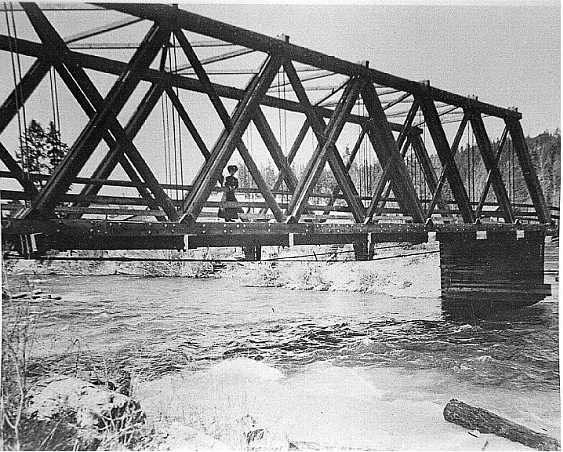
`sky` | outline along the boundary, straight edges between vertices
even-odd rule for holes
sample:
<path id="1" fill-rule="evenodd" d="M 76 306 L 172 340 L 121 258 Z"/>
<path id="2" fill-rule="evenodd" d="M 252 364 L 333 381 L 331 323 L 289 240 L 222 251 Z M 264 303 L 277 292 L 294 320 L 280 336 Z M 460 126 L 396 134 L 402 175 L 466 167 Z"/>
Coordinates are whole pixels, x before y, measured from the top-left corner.
<path id="1" fill-rule="evenodd" d="M 478 96 L 479 100 L 503 107 L 517 107 L 523 116 L 522 123 L 525 134 L 532 136 L 559 128 L 561 120 L 561 11 L 559 3 L 554 1 L 509 1 L 456 3 L 420 1 L 342 3 L 338 4 L 285 4 L 181 3 L 180 8 L 271 36 L 288 35 L 291 43 L 354 62 L 369 60 L 371 68 L 412 80 L 429 80 L 433 86 L 459 94 Z M 88 15 L 88 20 L 78 13 L 48 13 L 48 16 L 63 37 L 117 19 L 103 12 Z M 61 130 L 63 140 L 71 144 L 87 120 L 63 86 L 60 90 L 63 123 Z M 162 126 L 160 117 L 152 117 L 135 142 L 151 166 L 162 141 Z M 33 115 L 45 125 L 50 117 L 48 77 L 29 102 L 27 121 Z M 212 112 L 202 110 L 202 119 L 195 117 L 210 148 L 219 133 L 207 124 L 208 115 L 217 116 Z M 15 120 L 0 138 L 3 144 L 10 149 L 17 148 L 17 124 Z M 18 36 L 37 40 L 24 14 L 18 13 Z M 142 35 L 133 26 L 125 37 L 116 32 L 102 38 L 109 42 L 135 40 Z M 14 86 L 10 71 L 4 71 L 0 77 L 0 96 L 3 100 Z M 89 73 L 104 95 L 110 87 L 113 79 L 89 71 Z M 497 138 L 502 133 L 502 124 L 493 124 L 488 130 L 492 139 Z M 12 67 L 7 52 L 0 52 L 0 63 L 5 67 Z M 194 175 L 202 160 L 197 159 L 185 172 Z M 162 163 L 154 164 L 154 171 L 162 181 L 163 172 Z M 33 62 L 33 58 L 22 58 L 23 72 Z M 0 33 L 6 34 L 6 20 L 2 17 Z M 111 56 L 118 59 L 124 56 L 117 53 Z M 189 139 L 184 131 L 185 142 Z"/>
<path id="2" fill-rule="evenodd" d="M 411 6 L 347 4 L 343 5 L 189 5 L 183 4 L 184 9 L 272 36 L 280 34 L 289 35 L 292 43 L 352 61 L 369 60 L 372 68 L 413 80 L 429 80 L 433 86 L 464 95 L 477 95 L 480 100 L 504 107 L 516 107 L 523 113 L 523 126 L 526 133 L 533 135 L 560 127 L 561 42 L 560 7 L 556 2 L 475 2 L 476 6 L 445 5 L 436 4 Z"/>

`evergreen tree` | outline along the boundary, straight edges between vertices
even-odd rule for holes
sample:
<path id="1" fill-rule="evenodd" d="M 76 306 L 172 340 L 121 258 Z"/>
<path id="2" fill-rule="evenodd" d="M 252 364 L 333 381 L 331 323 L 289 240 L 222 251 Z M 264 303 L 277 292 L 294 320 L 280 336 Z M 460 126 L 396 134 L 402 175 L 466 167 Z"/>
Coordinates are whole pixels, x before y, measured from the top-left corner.
<path id="1" fill-rule="evenodd" d="M 30 174 L 41 174 L 48 175 L 52 173 L 62 160 L 68 151 L 68 146 L 60 140 L 60 132 L 56 129 L 55 124 L 51 121 L 46 132 L 38 121 L 32 120 L 27 128 L 19 150 L 16 155 L 23 169 Z M 36 181 L 41 185 L 42 181 Z"/>

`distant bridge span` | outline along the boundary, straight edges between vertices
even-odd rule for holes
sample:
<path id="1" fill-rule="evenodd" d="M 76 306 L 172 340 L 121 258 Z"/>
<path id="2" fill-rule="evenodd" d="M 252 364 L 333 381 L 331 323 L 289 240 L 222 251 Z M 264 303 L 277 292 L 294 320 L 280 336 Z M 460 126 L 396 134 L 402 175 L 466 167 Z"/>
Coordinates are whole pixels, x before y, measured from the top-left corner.
<path id="1" fill-rule="evenodd" d="M 0 107 L 0 139 L 5 142 L 9 125 L 19 120 L 35 90 L 49 77 L 62 83 L 88 119 L 61 162 L 48 174 L 30 170 L 29 159 L 0 143 L 2 188 L 3 238 L 24 255 L 40 255 L 50 250 L 83 249 L 157 249 L 235 245 L 245 246 L 354 243 L 358 259 L 369 259 L 376 241 L 424 242 L 434 232 L 441 244 L 442 288 L 450 293 L 469 282 L 461 266 L 503 267 L 517 293 L 523 286 L 535 287 L 522 305 L 537 300 L 544 283 L 537 270 L 543 267 L 543 236 L 552 221 L 525 140 L 519 112 L 432 87 L 429 82 L 416 82 L 291 44 L 288 37 L 273 38 L 166 5 L 142 4 L 93 4 L 74 14 L 98 14 L 111 10 L 117 21 L 64 38 L 39 6 L 30 2 L 6 11 L 8 31 L 0 36 L 0 50 L 11 57 L 14 78 L 13 89 Z M 237 151 L 253 185 L 241 187 L 237 194 L 244 209 L 239 222 L 226 223 L 215 218 L 221 205 L 222 173 Z M 160 157 L 135 138 L 154 124 L 154 109 L 160 102 L 167 141 Z M 144 35 L 138 43 L 110 43 L 99 39 L 118 30 L 130 40 L 142 25 Z M 530 204 L 515 203 L 514 176 L 523 177 Z M 38 39 L 30 40 L 17 35 L 16 23 L 26 17 Z M 258 164 L 265 155 L 278 171 L 274 180 L 268 180 Z M 485 122 L 501 124 L 503 131 L 499 142 L 492 143 Z M 184 180 L 185 161 L 203 161 L 191 179 Z M 165 181 L 156 173 L 155 157 L 165 158 Z M 465 133 L 467 137 L 467 166 L 459 161 Z M 488 272 L 468 279 L 486 287 Z M 106 74 L 109 90 L 91 74 Z M 332 180 L 330 191 L 320 181 L 328 173 Z M 190 145 L 178 150 L 177 143 L 187 137 Z M 21 58 L 35 59 L 22 71 Z M 261 142 L 259 152 L 252 148 L 253 139 Z M 296 165 L 300 158 L 305 163 L 299 172 Z M 211 53 L 228 47 L 228 53 Z M 321 79 L 329 85 L 314 85 Z M 460 254 L 469 261 L 460 264 Z"/>

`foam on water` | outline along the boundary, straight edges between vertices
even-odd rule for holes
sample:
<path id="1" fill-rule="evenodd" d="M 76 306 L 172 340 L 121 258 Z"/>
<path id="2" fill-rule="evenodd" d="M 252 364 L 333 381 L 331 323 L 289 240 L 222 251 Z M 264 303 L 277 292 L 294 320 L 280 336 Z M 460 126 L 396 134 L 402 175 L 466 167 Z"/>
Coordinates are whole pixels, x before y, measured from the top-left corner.
<path id="1" fill-rule="evenodd" d="M 212 378 L 226 382 L 246 381 L 257 380 L 263 380 L 276 381 L 282 379 L 284 375 L 283 372 L 262 362 L 246 358 L 241 357 L 234 359 L 226 360 L 212 366 L 208 372 Z"/>
<path id="2" fill-rule="evenodd" d="M 456 398 L 487 409 L 535 429 L 559 437 L 558 307 L 555 298 L 525 309 L 488 318 L 457 321 L 444 317 L 438 300 L 400 299 L 373 294 L 306 292 L 259 288 L 239 288 L 233 280 L 148 279 L 120 277 L 53 278 L 43 285 L 44 291 L 63 294 L 63 301 L 47 300 L 41 306 L 43 313 L 37 317 L 35 351 L 41 362 L 40 371 L 72 372 L 79 363 L 101 373 L 107 367 L 132 369 L 142 383 L 137 394 L 151 419 L 185 423 L 213 435 L 232 430 L 243 416 L 253 416 L 262 427 L 278 426 L 292 441 L 375 449 L 481 449 L 486 441 L 443 421 L 442 410 L 449 399 Z M 488 448 L 503 449 L 490 439 Z M 4 310 L 5 321 L 11 314 L 9 309 Z"/>
<path id="3" fill-rule="evenodd" d="M 492 450 L 526 450 L 525 447 L 491 435 L 468 435 L 466 430 L 444 421 L 442 411 L 447 399 L 443 391 L 447 386 L 453 393 L 463 391 L 434 372 L 427 372 L 422 375 L 391 369 L 342 368 L 327 362 L 320 362 L 304 367 L 302 371 L 284 378 L 270 378 L 281 373 L 272 366 L 249 360 L 236 359 L 226 361 L 203 371 L 180 373 L 142 384 L 136 395 L 151 418 L 187 424 L 228 443 L 228 436 L 245 417 L 251 417 L 260 428 L 278 429 L 294 444 L 312 444 L 341 448 L 356 448 L 376 450 L 479 450 L 487 443 Z"/>

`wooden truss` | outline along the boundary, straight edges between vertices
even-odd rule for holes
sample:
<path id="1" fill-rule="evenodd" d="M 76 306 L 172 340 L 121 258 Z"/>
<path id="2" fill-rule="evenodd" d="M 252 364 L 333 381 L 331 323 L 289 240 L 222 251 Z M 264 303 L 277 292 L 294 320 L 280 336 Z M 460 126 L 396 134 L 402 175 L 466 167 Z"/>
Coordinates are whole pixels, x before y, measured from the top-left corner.
<path id="1" fill-rule="evenodd" d="M 79 195 L 71 197 L 74 207 L 86 207 L 93 202 L 115 168 L 121 166 L 143 201 L 159 220 L 190 225 L 197 221 L 231 156 L 238 151 L 265 202 L 264 212 L 269 209 L 277 223 L 297 224 L 307 209 L 316 184 L 327 163 L 337 183 L 324 207 L 325 216 L 332 211 L 339 196 L 345 201 L 355 223 L 369 225 L 383 208 L 392 191 L 400 212 L 416 223 L 426 223 L 437 207 L 444 213 L 452 206 L 442 196 L 446 182 L 454 199 L 454 207 L 465 223 L 473 223 L 481 216 L 491 185 L 498 203 L 500 215 L 506 223 L 514 223 L 516 217 L 499 166 L 501 154 L 509 136 L 513 144 L 539 223 L 550 224 L 551 218 L 527 148 L 520 122 L 520 113 L 435 88 L 426 83 L 415 82 L 372 69 L 366 64 L 352 63 L 291 44 L 287 40 L 268 37 L 166 5 L 146 4 L 100 4 L 96 6 L 127 14 L 133 17 L 64 40 L 35 3 L 21 4 L 40 41 L 36 42 L 0 34 L 0 49 L 37 58 L 0 107 L 0 136 L 50 70 L 54 68 L 89 119 L 62 162 L 41 187 L 36 186 L 5 147 L 0 142 L 0 157 L 11 176 L 19 182 L 30 205 L 17 217 L 31 220 L 56 218 L 56 207 L 69 200 L 68 191 L 100 143 L 105 142 L 108 150 Z M 162 96 L 167 96 L 206 161 L 180 203 L 172 201 L 133 142 Z M 251 51 L 264 55 L 263 63 L 244 89 L 212 82 L 205 68 L 206 61 L 198 56 L 187 33 L 195 33 L 245 48 L 222 56 L 225 60 Z M 151 22 L 151 27 L 127 63 L 80 52 L 71 48 L 72 44 L 87 37 L 122 28 L 142 20 Z M 455 159 L 464 131 L 470 124 L 488 175 L 478 205 L 471 203 Z M 193 106 L 181 103 L 177 89 L 205 93 L 224 127 L 212 147 L 208 147 L 191 118 Z M 361 144 L 367 138 L 383 171 L 373 191 L 367 199 L 362 199 L 349 173 Z M 347 78 L 336 91 L 341 95 L 333 107 L 312 102 L 304 82 L 319 76 L 302 76 L 296 68 L 296 63 Z M 290 150 L 285 154 L 263 110 L 266 106 L 302 114 L 304 122 Z M 242 138 L 252 122 L 279 171 L 276 183 L 269 187 Z M 432 200 L 423 205 L 403 159 L 410 146 L 414 151 Z M 310 128 L 316 138 L 316 146 L 302 174 L 298 176 L 290 167 Z M 453 142 L 448 141 L 437 104 L 462 110 L 463 116 Z M 346 162 L 336 143 L 346 123 L 359 124 L 361 133 Z M 150 87 L 125 125 L 120 124 L 119 115 L 141 81 L 150 82 Z M 496 154 L 485 127 L 483 116 L 499 117 L 506 125 Z M 190 64 L 173 70 L 165 68 L 166 53 L 173 37 Z M 441 174 L 437 173 L 416 124 L 417 115 L 423 117 L 441 166 Z M 269 94 L 280 71 L 284 73 L 297 100 L 283 99 Z M 118 76 L 107 95 L 102 96 L 86 69 Z M 386 113 L 388 109 L 407 100 L 413 101 L 403 123 L 392 123 Z M 284 182 L 290 195 L 286 205 L 280 204 L 276 194 Z M 399 97 L 388 103 L 382 101 L 382 93 L 397 92 Z M 224 99 L 237 100 L 236 108 L 229 115 Z M 359 101 L 365 107 L 366 115 L 352 113 Z M 81 215 L 77 209 L 69 218 L 79 219 Z M 153 64 L 160 61 L 158 70 Z"/>

